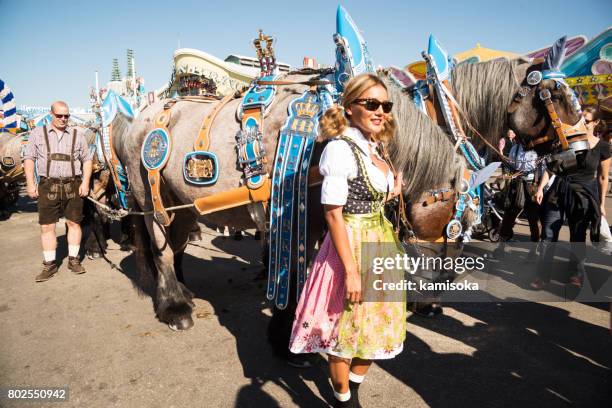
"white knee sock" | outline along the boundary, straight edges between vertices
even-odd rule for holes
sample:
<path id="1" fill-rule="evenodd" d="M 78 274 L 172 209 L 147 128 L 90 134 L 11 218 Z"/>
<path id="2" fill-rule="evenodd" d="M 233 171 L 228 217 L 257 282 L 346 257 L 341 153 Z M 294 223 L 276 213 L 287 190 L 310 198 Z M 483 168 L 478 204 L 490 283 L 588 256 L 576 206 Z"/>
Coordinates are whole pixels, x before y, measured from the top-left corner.
<path id="1" fill-rule="evenodd" d="M 612 235 L 610 229 L 610 227 L 607 221 L 606 217 L 602 216 L 601 218 L 600 229 L 600 241 L 602 244 L 608 242 L 612 242 Z"/>
<path id="2" fill-rule="evenodd" d="M 364 381 L 365 375 L 358 375 L 350 371 L 349 374 L 349 380 L 354 383 L 361 383 Z"/>
<path id="3" fill-rule="evenodd" d="M 71 257 L 78 257 L 79 252 L 80 248 L 80 245 L 68 245 L 69 255 Z"/>
<path id="4" fill-rule="evenodd" d="M 350 390 L 345 393 L 339 393 L 334 390 L 334 395 L 337 400 L 343 402 L 347 401 L 351 398 L 351 394 Z"/>
<path id="5" fill-rule="evenodd" d="M 56 256 L 56 251 L 54 250 L 51 250 L 47 251 L 43 251 L 43 255 L 45 263 L 46 262 L 50 262 L 55 260 Z"/>

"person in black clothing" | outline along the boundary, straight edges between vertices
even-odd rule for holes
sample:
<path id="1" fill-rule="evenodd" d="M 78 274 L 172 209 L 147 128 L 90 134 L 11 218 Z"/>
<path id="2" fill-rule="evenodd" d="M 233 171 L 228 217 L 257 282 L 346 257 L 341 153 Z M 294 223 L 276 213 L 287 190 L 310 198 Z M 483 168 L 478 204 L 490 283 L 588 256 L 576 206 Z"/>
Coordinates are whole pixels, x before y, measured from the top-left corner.
<path id="1" fill-rule="evenodd" d="M 572 251 L 569 268 L 571 274 L 570 283 L 581 287 L 584 274 L 584 267 L 587 229 L 591 229 L 591 242 L 599 242 L 599 229 L 601 216 L 605 214 L 605 203 L 611 154 L 608 142 L 599 139 L 589 132 L 588 139 L 590 149 L 586 154 L 584 162 L 580 169 L 572 175 L 557 177 L 547 194 L 542 221 L 543 226 L 542 237 L 543 248 L 538 264 L 538 276 L 531 284 L 532 288 L 538 290 L 550 281 L 551 273 L 551 264 L 554 256 L 555 248 L 553 243 L 558 240 L 559 231 L 565 219 L 567 219 L 570 231 L 570 241 L 572 245 Z M 544 187 L 550 179 L 547 171 L 539 184 L 535 199 L 540 203 L 544 202 Z"/>
<path id="2" fill-rule="evenodd" d="M 505 188 L 506 194 L 504 205 L 504 214 L 500 228 L 500 243 L 492 255 L 499 260 L 505 257 L 505 243 L 513 237 L 513 229 L 520 212 L 524 213 L 529 223 L 531 241 L 534 243 L 527 256 L 527 260 L 535 259 L 537 247 L 540 238 L 539 215 L 539 204 L 535 199 L 537 183 L 544 171 L 544 164 L 538 161 L 537 153 L 532 150 L 526 150 L 521 144 L 513 143 L 507 156 L 508 159 L 503 171 L 509 178 L 508 184 Z M 515 136 L 513 130 L 508 130 L 508 139 L 512 141 Z"/>

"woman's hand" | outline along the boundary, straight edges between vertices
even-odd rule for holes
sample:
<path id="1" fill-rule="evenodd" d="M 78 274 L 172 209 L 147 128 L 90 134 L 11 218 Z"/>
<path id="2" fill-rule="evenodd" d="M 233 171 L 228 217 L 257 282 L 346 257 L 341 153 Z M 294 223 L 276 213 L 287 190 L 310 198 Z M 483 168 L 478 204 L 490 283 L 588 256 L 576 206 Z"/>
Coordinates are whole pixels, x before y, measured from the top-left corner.
<path id="1" fill-rule="evenodd" d="M 345 268 L 346 273 L 345 276 L 346 298 L 350 303 L 354 303 L 361 302 L 361 295 L 362 291 L 361 286 L 361 278 L 356 264 L 348 268 Z"/>
<path id="2" fill-rule="evenodd" d="M 402 177 L 398 175 L 398 176 L 395 177 L 395 181 L 393 189 L 389 194 L 387 198 L 387 201 L 391 200 L 398 196 L 402 193 L 402 189 L 404 185 L 404 183 Z"/>
<path id="3" fill-rule="evenodd" d="M 600 209 L 601 215 L 602 217 L 606 217 L 607 214 L 606 213 L 605 205 L 603 204 L 601 204 Z"/>
<path id="4" fill-rule="evenodd" d="M 543 190 L 542 188 L 538 188 L 536 194 L 535 199 L 536 197 L 536 202 L 540 205 L 542 204 L 543 198 Z"/>
<path id="5" fill-rule="evenodd" d="M 345 279 L 346 299 L 353 303 L 357 302 L 361 300 L 361 279 L 358 266 L 354 259 L 342 213 L 342 205 L 332 205 L 324 204 L 325 217 L 334 246 L 344 267 L 345 275 Z"/>

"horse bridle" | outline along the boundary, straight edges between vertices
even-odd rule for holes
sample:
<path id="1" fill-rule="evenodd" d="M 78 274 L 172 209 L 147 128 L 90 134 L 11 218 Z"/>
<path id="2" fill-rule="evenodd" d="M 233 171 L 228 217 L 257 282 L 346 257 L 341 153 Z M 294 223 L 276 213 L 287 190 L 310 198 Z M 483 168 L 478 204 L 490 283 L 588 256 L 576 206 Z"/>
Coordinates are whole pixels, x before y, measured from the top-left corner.
<path id="1" fill-rule="evenodd" d="M 534 68 L 527 76 L 525 80 L 526 85 L 522 86 L 517 93 L 508 109 L 508 113 L 512 113 L 517 109 L 520 102 L 524 97 L 536 91 L 540 99 L 544 104 L 550 123 L 544 130 L 543 135 L 529 141 L 526 145 L 527 149 L 533 149 L 537 146 L 549 142 L 558 142 L 562 151 L 572 150 L 577 151 L 588 149 L 587 131 L 583 116 L 573 125 L 569 125 L 561 120 L 551 98 L 551 94 L 550 90 L 541 88 L 542 79 L 554 79 L 558 87 L 563 85 L 568 86 L 561 80 L 565 77 L 562 73 L 555 71 L 541 71 Z M 554 133 L 550 132 L 550 124 L 554 128 Z"/>

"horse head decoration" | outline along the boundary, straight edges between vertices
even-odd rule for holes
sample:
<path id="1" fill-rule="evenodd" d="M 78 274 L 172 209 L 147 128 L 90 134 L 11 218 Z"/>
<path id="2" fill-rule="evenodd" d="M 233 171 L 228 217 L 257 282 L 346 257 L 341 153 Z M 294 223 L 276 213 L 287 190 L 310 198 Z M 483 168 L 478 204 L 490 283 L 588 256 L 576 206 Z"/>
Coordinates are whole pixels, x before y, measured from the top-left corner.
<path id="1" fill-rule="evenodd" d="M 589 147 L 586 135 L 586 129 L 580 105 L 574 92 L 564 80 L 565 75 L 561 72 L 560 68 L 565 52 L 565 37 L 561 37 L 549 50 L 543 61 L 535 60 L 528 70 L 526 75 L 508 110 L 508 122 L 511 129 L 515 131 L 520 142 L 528 148 L 533 149 L 540 155 L 550 154 L 547 161 L 548 168 L 554 173 L 567 174 L 580 167 L 585 154 Z"/>

